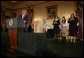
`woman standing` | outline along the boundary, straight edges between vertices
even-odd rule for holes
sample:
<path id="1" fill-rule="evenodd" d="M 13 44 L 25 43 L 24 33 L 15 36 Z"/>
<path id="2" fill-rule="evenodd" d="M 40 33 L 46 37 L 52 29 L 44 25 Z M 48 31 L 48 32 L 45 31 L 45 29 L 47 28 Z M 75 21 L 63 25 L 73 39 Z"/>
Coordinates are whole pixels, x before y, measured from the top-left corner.
<path id="1" fill-rule="evenodd" d="M 59 29 L 60 21 L 58 18 L 58 16 L 55 17 L 57 18 L 53 21 L 54 29 L 54 37 L 58 39 L 58 35 L 60 32 L 60 27 Z"/>
<path id="2" fill-rule="evenodd" d="M 66 17 L 62 17 L 61 28 L 62 37 L 62 41 L 65 42 L 66 38 L 67 28 L 67 22 L 65 18 Z"/>
<path id="3" fill-rule="evenodd" d="M 78 32 L 77 27 L 77 23 L 79 22 L 78 19 L 78 17 L 77 19 L 73 13 L 72 12 L 71 16 L 68 21 L 69 25 L 69 31 L 70 41 L 72 42 L 73 39 L 74 41 L 73 40 L 74 44 L 76 42 L 77 30 Z"/>

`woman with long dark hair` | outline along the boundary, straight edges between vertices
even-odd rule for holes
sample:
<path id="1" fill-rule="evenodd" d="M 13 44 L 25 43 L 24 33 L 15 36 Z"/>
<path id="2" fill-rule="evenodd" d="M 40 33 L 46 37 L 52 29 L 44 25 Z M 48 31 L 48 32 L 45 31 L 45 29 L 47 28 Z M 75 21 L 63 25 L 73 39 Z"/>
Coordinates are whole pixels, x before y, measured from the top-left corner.
<path id="1" fill-rule="evenodd" d="M 61 28 L 62 40 L 63 41 L 65 41 L 66 37 L 67 29 L 67 22 L 65 18 L 66 17 L 62 17 Z"/>
<path id="2" fill-rule="evenodd" d="M 58 40 L 58 35 L 60 32 L 60 27 L 59 29 L 60 21 L 58 17 L 57 15 L 55 19 L 53 22 L 54 28 L 54 32 L 53 30 L 55 39 L 57 38 Z"/>

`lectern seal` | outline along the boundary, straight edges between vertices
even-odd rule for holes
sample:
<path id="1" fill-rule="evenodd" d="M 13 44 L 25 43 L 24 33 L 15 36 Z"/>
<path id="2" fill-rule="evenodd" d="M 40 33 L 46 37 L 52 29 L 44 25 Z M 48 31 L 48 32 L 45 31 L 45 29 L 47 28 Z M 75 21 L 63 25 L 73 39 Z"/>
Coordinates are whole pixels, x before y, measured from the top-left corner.
<path id="1" fill-rule="evenodd" d="M 14 23 L 13 19 L 10 19 L 9 22 L 9 26 L 11 27 Z"/>

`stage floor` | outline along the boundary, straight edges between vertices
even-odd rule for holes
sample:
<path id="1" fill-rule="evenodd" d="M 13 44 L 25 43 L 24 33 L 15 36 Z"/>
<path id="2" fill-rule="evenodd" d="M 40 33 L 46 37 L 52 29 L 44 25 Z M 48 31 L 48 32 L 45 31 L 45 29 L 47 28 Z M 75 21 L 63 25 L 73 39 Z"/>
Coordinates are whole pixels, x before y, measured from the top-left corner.
<path id="1" fill-rule="evenodd" d="M 46 53 L 42 56 L 53 57 L 83 57 L 83 42 L 79 41 L 76 42 L 79 42 L 75 44 L 73 43 L 68 43 L 70 42 L 63 43 L 59 41 L 55 40 L 47 40 L 47 52 L 44 52 Z M 10 52 L 6 50 L 7 51 L 2 51 L 2 56 L 7 57 L 38 57 L 39 55 L 38 56 L 34 56 L 29 54 L 26 54 L 17 50 L 12 52 Z"/>

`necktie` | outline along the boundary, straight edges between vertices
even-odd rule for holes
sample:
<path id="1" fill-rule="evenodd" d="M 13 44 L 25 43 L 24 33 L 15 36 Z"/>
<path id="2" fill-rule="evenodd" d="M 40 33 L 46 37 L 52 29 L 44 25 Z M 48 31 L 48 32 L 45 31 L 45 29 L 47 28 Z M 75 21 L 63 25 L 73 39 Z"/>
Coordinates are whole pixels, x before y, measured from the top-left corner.
<path id="1" fill-rule="evenodd" d="M 22 20 L 24 21 L 24 17 L 26 16 L 23 16 Z"/>

